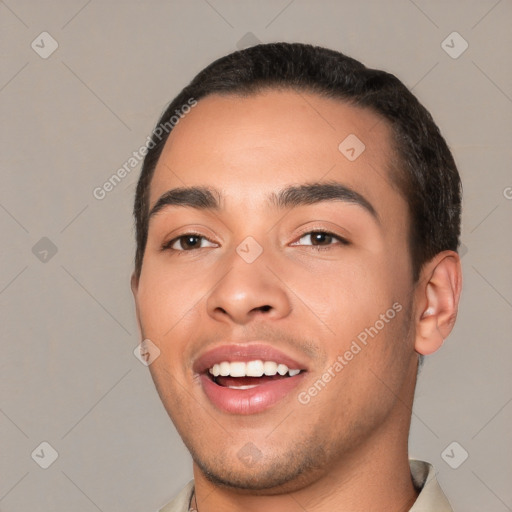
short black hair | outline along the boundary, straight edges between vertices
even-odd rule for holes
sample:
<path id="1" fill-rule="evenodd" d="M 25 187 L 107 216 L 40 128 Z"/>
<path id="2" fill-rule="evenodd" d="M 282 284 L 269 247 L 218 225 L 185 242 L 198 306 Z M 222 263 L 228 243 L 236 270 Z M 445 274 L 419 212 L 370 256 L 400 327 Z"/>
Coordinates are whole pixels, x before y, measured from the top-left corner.
<path id="1" fill-rule="evenodd" d="M 391 179 L 407 202 L 410 215 L 409 243 L 414 283 L 418 280 L 422 266 L 443 250 L 457 251 L 459 245 L 462 186 L 455 162 L 444 138 L 427 110 L 398 78 L 387 72 L 366 67 L 360 62 L 337 51 L 307 44 L 279 42 L 254 46 L 220 58 L 203 69 L 173 100 L 156 125 L 170 127 L 164 137 L 153 132 L 137 186 L 133 213 L 135 218 L 136 238 L 135 274 L 139 278 L 147 241 L 149 214 L 149 188 L 156 166 L 174 122 L 175 114 L 193 99 L 197 101 L 211 94 L 246 96 L 271 89 L 311 92 L 324 97 L 337 99 L 346 103 L 368 109 L 378 115 L 391 129 L 397 162 L 393 162 Z"/>

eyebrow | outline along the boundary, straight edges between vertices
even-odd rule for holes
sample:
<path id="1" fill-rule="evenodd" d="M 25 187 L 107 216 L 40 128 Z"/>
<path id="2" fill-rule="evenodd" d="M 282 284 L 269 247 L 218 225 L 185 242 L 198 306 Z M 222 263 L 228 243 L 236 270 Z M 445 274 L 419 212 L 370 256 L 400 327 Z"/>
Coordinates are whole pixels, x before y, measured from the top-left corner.
<path id="1" fill-rule="evenodd" d="M 380 218 L 374 207 L 364 196 L 345 185 L 332 181 L 310 183 L 289 186 L 277 192 L 272 192 L 267 199 L 268 205 L 275 208 L 283 209 L 315 204 L 325 201 L 340 201 L 360 206 L 369 213 L 380 225 Z M 161 195 L 149 212 L 148 221 L 159 212 L 165 208 L 171 206 L 189 207 L 201 210 L 212 210 L 219 211 L 221 207 L 222 194 L 218 189 L 200 186 L 182 187 L 169 190 Z"/>

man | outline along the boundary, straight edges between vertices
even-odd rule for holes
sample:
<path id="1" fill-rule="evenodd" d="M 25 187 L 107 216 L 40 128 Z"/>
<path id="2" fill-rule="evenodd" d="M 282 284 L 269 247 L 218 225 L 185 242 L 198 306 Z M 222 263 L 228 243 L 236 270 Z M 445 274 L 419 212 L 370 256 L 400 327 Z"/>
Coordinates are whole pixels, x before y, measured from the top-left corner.
<path id="1" fill-rule="evenodd" d="M 457 252 L 460 232 L 461 187 L 458 172 L 447 145 L 427 111 L 395 76 L 373 69 L 337 52 L 309 45 L 280 43 L 260 45 L 221 58 L 203 70 L 172 102 L 154 130 L 138 184 L 134 210 L 137 233 L 137 251 L 132 283 L 141 335 L 150 358 L 150 371 L 162 402 L 192 456 L 194 479 L 163 511 L 305 511 L 451 511 L 429 464 L 408 459 L 408 436 L 416 377 L 422 357 L 437 350 L 454 326 L 461 288 L 461 266 Z"/>

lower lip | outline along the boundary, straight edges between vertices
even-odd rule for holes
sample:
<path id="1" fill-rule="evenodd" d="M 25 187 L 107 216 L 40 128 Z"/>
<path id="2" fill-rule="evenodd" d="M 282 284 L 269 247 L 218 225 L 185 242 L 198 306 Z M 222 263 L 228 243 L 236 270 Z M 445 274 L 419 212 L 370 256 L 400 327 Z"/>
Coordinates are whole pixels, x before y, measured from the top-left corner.
<path id="1" fill-rule="evenodd" d="M 219 386 L 203 373 L 200 378 L 202 386 L 205 393 L 211 402 L 218 408 L 228 413 L 246 415 L 258 413 L 263 411 L 271 407 L 288 395 L 301 381 L 306 372 L 294 376 L 267 382 L 249 389 L 243 390 L 232 389 L 228 387 Z"/>

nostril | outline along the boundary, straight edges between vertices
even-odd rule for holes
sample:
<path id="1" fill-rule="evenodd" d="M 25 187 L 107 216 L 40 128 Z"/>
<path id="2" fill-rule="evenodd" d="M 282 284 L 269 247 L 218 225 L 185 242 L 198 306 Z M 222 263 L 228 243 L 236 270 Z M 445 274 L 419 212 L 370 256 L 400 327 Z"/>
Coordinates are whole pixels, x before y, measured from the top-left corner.
<path id="1" fill-rule="evenodd" d="M 271 306 L 267 305 L 263 306 L 262 306 L 259 308 L 257 309 L 261 309 L 261 310 L 266 312 L 267 311 L 271 309 Z"/>

